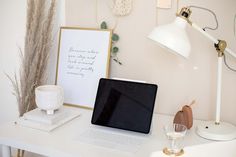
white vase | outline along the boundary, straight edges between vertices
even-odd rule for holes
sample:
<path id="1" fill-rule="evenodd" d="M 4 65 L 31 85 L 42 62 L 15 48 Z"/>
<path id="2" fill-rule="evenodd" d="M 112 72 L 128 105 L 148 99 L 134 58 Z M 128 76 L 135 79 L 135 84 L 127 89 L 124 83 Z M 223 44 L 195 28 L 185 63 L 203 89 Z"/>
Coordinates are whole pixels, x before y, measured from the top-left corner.
<path id="1" fill-rule="evenodd" d="M 63 88 L 59 86 L 55 85 L 45 85 L 41 86 L 38 86 L 35 90 L 35 98 L 36 104 L 39 109 L 45 110 L 47 114 L 54 114 L 54 111 L 58 109 L 63 105 L 64 97 Z"/>

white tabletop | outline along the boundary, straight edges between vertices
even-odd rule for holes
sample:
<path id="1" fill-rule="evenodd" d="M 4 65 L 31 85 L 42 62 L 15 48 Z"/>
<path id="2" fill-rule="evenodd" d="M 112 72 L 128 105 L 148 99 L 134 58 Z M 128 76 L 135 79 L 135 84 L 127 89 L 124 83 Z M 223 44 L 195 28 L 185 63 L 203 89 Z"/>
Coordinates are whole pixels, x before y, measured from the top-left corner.
<path id="1" fill-rule="evenodd" d="M 164 133 L 163 128 L 164 124 L 172 124 L 173 117 L 165 115 L 155 114 L 153 120 L 152 131 L 148 138 L 148 142 L 143 145 L 141 149 L 137 152 L 133 154 L 127 152 L 121 151 L 99 146 L 82 143 L 78 140 L 79 136 L 87 129 L 94 126 L 91 125 L 91 117 L 93 111 L 79 108 L 73 108 L 81 111 L 81 116 L 67 123 L 51 132 L 45 132 L 17 125 L 13 122 L 0 127 L 0 144 L 9 146 L 24 150 L 33 152 L 47 156 L 54 157 L 121 157 L 147 157 L 151 156 L 156 157 L 163 156 L 162 150 L 167 144 L 167 140 Z M 213 141 L 209 141 L 199 137 L 195 132 L 195 126 L 201 122 L 196 120 L 195 119 L 193 128 L 189 130 L 184 140 L 186 154 L 191 152 L 199 147 L 206 145 L 211 145 L 211 149 L 214 149 L 214 144 L 216 144 L 216 148 L 220 147 L 217 143 Z M 236 140 L 227 143 L 231 146 L 236 146 Z"/>

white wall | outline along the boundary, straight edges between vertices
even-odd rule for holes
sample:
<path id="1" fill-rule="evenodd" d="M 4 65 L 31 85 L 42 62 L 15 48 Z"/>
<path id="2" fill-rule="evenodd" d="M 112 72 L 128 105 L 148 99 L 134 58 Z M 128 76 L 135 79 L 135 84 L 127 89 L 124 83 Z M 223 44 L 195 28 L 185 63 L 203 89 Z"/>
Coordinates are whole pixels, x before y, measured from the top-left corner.
<path id="1" fill-rule="evenodd" d="M 18 72 L 19 62 L 18 58 L 19 54 L 19 47 L 23 47 L 24 43 L 25 23 L 26 4 L 24 0 L 20 1 L 10 0 L 0 0 L 0 57 L 0 101 L 1 99 L 0 106 L 0 125 L 7 121 L 11 121 L 15 119 L 18 115 L 16 101 L 15 97 L 11 94 L 12 90 L 11 85 L 8 79 L 5 74 L 6 73 L 12 76 L 16 70 Z M 1 149 L 0 152 L 1 154 Z"/>
<path id="2" fill-rule="evenodd" d="M 120 36 L 119 46 L 120 50 L 119 56 L 124 65 L 120 66 L 113 62 L 111 64 L 111 77 L 121 77 L 133 79 L 144 80 L 158 84 L 159 86 L 158 96 L 156 104 L 156 111 L 160 113 L 174 114 L 179 110 L 181 105 L 196 98 L 197 104 L 194 108 L 194 117 L 201 119 L 214 119 L 215 114 L 216 74 L 217 56 L 212 43 L 207 39 L 189 27 L 188 31 L 192 45 L 191 57 L 187 60 L 180 58 L 164 50 L 147 38 L 148 35 L 156 25 L 156 18 L 159 24 L 163 24 L 171 22 L 175 18 L 176 6 L 176 0 L 173 1 L 173 8 L 169 10 L 158 10 L 158 17 L 156 17 L 156 0 L 133 0 L 133 11 L 129 16 L 119 18 L 118 26 L 115 30 Z M 225 39 L 233 50 L 236 51 L 235 39 L 233 36 L 233 18 L 236 11 L 236 0 L 230 0 L 224 1 L 220 0 L 180 0 L 180 6 L 193 5 L 202 6 L 213 10 L 216 12 L 219 22 L 219 29 L 216 31 L 207 31 L 216 37 Z M 71 0 L 66 2 L 66 24 L 70 26 L 87 27 L 98 27 L 95 17 L 95 0 L 88 1 L 80 0 Z M 222 119 L 236 124 L 236 99 L 235 95 L 236 91 L 236 73 L 229 71 L 224 67 L 223 74 L 223 92 Z M 103 20 L 107 21 L 112 28 L 114 24 L 114 18 L 109 7 L 111 0 L 98 1 L 98 17 L 100 22 Z M 193 9 L 192 19 L 201 26 L 208 25 L 214 26 L 214 19 L 209 13 L 201 10 Z M 236 59 L 232 59 L 232 64 L 236 66 Z"/>
<path id="3" fill-rule="evenodd" d="M 1 99 L 0 108 L 1 108 L 0 113 L 0 124 L 4 123 L 3 122 L 15 119 L 18 115 L 16 101 L 15 97 L 12 94 L 12 88 L 11 84 L 9 80 L 4 73 L 6 73 L 12 76 L 14 75 L 14 72 L 18 72 L 19 64 L 19 48 L 23 48 L 24 44 L 25 26 L 26 4 L 25 0 L 18 1 L 12 0 L 0 0 L 0 27 L 0 101 Z"/>

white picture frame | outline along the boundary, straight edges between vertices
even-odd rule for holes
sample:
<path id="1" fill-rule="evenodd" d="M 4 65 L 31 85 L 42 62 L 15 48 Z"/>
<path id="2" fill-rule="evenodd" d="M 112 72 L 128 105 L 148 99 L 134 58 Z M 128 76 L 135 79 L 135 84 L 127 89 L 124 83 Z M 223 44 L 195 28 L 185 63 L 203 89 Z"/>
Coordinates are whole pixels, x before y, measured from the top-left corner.
<path id="1" fill-rule="evenodd" d="M 64 91 L 64 105 L 70 105 L 80 107 L 88 108 L 93 109 L 98 85 L 100 78 L 108 78 L 109 73 L 110 55 L 111 43 L 112 31 L 110 30 L 91 29 L 87 28 L 65 27 L 61 27 L 60 30 L 58 51 L 57 64 L 56 79 L 55 84 L 61 86 Z"/>

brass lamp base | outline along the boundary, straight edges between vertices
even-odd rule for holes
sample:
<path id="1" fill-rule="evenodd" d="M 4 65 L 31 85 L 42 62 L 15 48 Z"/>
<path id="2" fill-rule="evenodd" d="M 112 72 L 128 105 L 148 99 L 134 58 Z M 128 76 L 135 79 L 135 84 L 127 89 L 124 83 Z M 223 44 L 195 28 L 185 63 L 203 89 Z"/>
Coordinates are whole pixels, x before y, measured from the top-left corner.
<path id="1" fill-rule="evenodd" d="M 167 149 L 169 148 L 164 148 L 163 151 L 163 153 L 169 156 L 180 156 L 184 154 L 184 150 L 182 148 L 179 152 L 175 153 L 171 152 Z"/>

